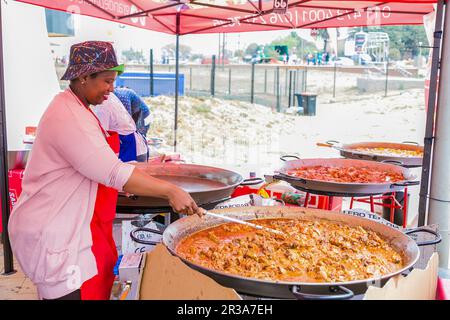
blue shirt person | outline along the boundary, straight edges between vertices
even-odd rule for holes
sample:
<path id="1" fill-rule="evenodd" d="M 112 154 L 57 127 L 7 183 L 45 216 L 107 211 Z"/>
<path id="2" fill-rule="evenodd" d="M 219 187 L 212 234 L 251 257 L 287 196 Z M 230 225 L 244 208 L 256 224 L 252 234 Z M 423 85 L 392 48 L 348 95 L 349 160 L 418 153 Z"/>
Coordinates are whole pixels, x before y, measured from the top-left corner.
<path id="1" fill-rule="evenodd" d="M 114 93 L 119 99 L 132 117 L 136 124 L 137 130 L 140 133 L 145 137 L 146 137 L 150 124 L 150 112 L 149 108 L 138 94 L 133 90 L 129 88 L 124 88 L 120 87 L 114 89 Z"/>

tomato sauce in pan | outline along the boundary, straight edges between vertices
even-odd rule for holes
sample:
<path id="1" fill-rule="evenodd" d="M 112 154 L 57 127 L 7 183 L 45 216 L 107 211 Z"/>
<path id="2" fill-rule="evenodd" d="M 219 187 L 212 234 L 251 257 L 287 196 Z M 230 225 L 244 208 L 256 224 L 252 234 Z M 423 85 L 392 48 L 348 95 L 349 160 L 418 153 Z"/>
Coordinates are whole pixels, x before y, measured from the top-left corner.
<path id="1" fill-rule="evenodd" d="M 317 165 L 319 166 L 306 166 L 297 168 L 290 171 L 287 173 L 296 177 L 311 180 L 315 180 L 346 183 L 384 183 L 389 182 L 393 183 L 406 180 L 403 174 L 398 172 L 382 170 L 371 167 L 341 167 L 323 166 Z"/>

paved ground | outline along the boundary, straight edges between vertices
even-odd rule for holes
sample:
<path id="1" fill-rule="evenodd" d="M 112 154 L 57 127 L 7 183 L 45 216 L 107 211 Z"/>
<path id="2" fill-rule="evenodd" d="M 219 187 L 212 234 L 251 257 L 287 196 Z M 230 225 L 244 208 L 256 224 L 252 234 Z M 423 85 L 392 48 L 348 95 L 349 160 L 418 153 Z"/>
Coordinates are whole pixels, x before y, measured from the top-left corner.
<path id="1" fill-rule="evenodd" d="M 36 288 L 32 282 L 26 277 L 20 269 L 19 265 L 15 261 L 14 268 L 18 271 L 11 275 L 4 275 L 3 250 L 3 246 L 4 245 L 0 244 L 0 300 L 35 300 L 38 298 Z"/>

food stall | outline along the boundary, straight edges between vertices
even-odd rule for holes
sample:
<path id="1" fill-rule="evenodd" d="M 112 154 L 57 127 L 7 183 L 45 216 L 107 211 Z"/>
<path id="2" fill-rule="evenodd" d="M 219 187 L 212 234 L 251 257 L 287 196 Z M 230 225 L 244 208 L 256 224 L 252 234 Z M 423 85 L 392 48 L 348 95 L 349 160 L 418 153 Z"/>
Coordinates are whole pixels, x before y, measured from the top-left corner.
<path id="1" fill-rule="evenodd" d="M 405 1 L 411 3 L 406 11 L 402 1 L 379 4 L 373 1 L 299 1 L 289 4 L 290 18 L 277 20 L 279 16 L 273 13 L 272 3 L 262 1 L 250 1 L 244 4 L 232 4 L 223 6 L 195 1 L 164 4 L 148 1 L 124 1 L 118 1 L 131 10 L 126 14 L 119 15 L 87 0 L 79 4 L 79 13 L 162 32 L 175 34 L 178 43 L 180 35 L 195 33 L 257 31 L 298 28 L 320 28 L 365 25 L 421 24 L 423 16 L 433 11 L 432 1 Z M 375 231 L 390 241 L 395 241 L 394 248 L 404 256 L 404 264 L 396 268 L 377 272 L 375 278 L 368 276 L 357 279 L 353 277 L 329 279 L 325 277 L 324 281 L 281 281 L 277 278 L 261 278 L 257 275 L 231 275 L 223 270 L 204 267 L 183 257 L 177 250 L 179 242 L 194 232 L 210 227 L 223 225 L 223 220 L 208 217 L 201 220 L 197 217 L 183 218 L 169 224 L 162 235 L 162 242 L 172 254 L 177 256 L 189 266 L 237 292 L 255 296 L 277 298 L 326 299 L 349 298 L 364 293 L 368 282 L 381 279 L 383 283 L 411 268 L 420 257 L 419 245 L 434 245 L 440 241 L 440 235 L 429 228 L 420 231 L 432 234 L 435 239 L 415 242 L 405 233 L 370 220 L 334 213 L 301 208 L 267 208 L 255 207 L 250 209 L 217 210 L 218 214 L 226 214 L 242 220 L 248 220 L 276 227 L 278 222 L 288 218 L 314 224 L 324 220 L 341 223 L 351 230 L 362 230 L 363 235 Z M 286 162 L 285 166 L 273 174 L 273 178 L 287 182 L 295 189 L 328 197 L 359 196 L 371 196 L 401 189 L 419 183 L 409 176 L 406 168 L 394 164 L 363 160 L 345 159 L 301 159 Z M 178 183 L 187 183 L 199 203 L 209 209 L 231 196 L 233 192 L 242 182 L 242 177 L 231 172 L 215 168 L 185 164 L 174 164 L 172 173 L 167 175 L 169 166 L 163 166 L 163 173 Z M 372 170 L 387 171 L 396 174 L 395 181 L 386 180 L 382 181 L 333 181 L 310 178 L 291 172 L 309 166 L 336 166 L 344 168 L 361 166 Z M 131 195 L 122 195 L 120 206 L 125 211 L 139 207 L 149 210 L 167 212 L 167 204 Z M 24 1 L 58 10 L 67 10 L 70 1 Z M 5 270 L 12 269 L 12 258 L 7 240 L 5 244 Z M 311 12 L 318 10 L 328 10 L 331 16 L 311 19 Z M 2 190 L 6 192 L 8 184 L 6 177 L 6 165 L 3 157 L 3 169 Z M 262 242 L 272 240 L 273 235 L 253 233 L 254 236 L 262 236 Z M 176 139 L 178 102 L 177 95 L 175 101 L 175 147 Z M 8 222 L 8 206 L 3 203 L 4 225 Z M 4 124 L 2 120 L 2 149 L 6 150 Z M 158 165 L 145 168 L 158 176 Z M 429 159 L 430 144 L 426 144 L 424 159 Z M 252 15 L 244 18 L 235 17 L 237 11 Z M 5 102 L 2 95 L 1 112 L 4 117 Z M 315 270 L 319 275 L 328 274 L 326 270 Z M 437 12 L 442 15 L 442 1 Z M 217 241 L 217 236 L 212 235 L 212 242 Z M 268 23 L 264 18 L 275 17 Z M 292 246 L 281 241 L 283 246 Z M 298 255 L 305 252 L 292 252 Z M 195 5 L 190 9 L 189 4 Z"/>

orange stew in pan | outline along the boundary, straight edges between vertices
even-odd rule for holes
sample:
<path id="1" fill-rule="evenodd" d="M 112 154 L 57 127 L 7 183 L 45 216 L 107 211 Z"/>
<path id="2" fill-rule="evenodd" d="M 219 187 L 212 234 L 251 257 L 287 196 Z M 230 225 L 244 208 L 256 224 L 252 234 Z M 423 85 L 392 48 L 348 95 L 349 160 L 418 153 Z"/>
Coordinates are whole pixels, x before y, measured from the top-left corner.
<path id="1" fill-rule="evenodd" d="M 344 224 L 326 221 L 306 221 L 298 219 L 258 219 L 251 222 L 283 231 L 286 235 L 282 236 L 265 231 L 261 231 L 247 226 L 233 223 L 223 224 L 197 232 L 183 239 L 176 248 L 177 253 L 182 257 L 200 266 L 222 272 L 245 277 L 276 281 L 299 282 L 338 282 L 368 279 L 388 274 L 400 269 L 404 266 L 404 256 L 392 247 L 377 233 L 359 226 L 355 227 Z"/>
<path id="2" fill-rule="evenodd" d="M 360 152 L 363 152 L 373 154 L 390 156 L 409 157 L 423 157 L 423 151 L 417 150 L 397 149 L 393 148 L 377 147 L 360 147 L 355 149 L 356 150 Z"/>

